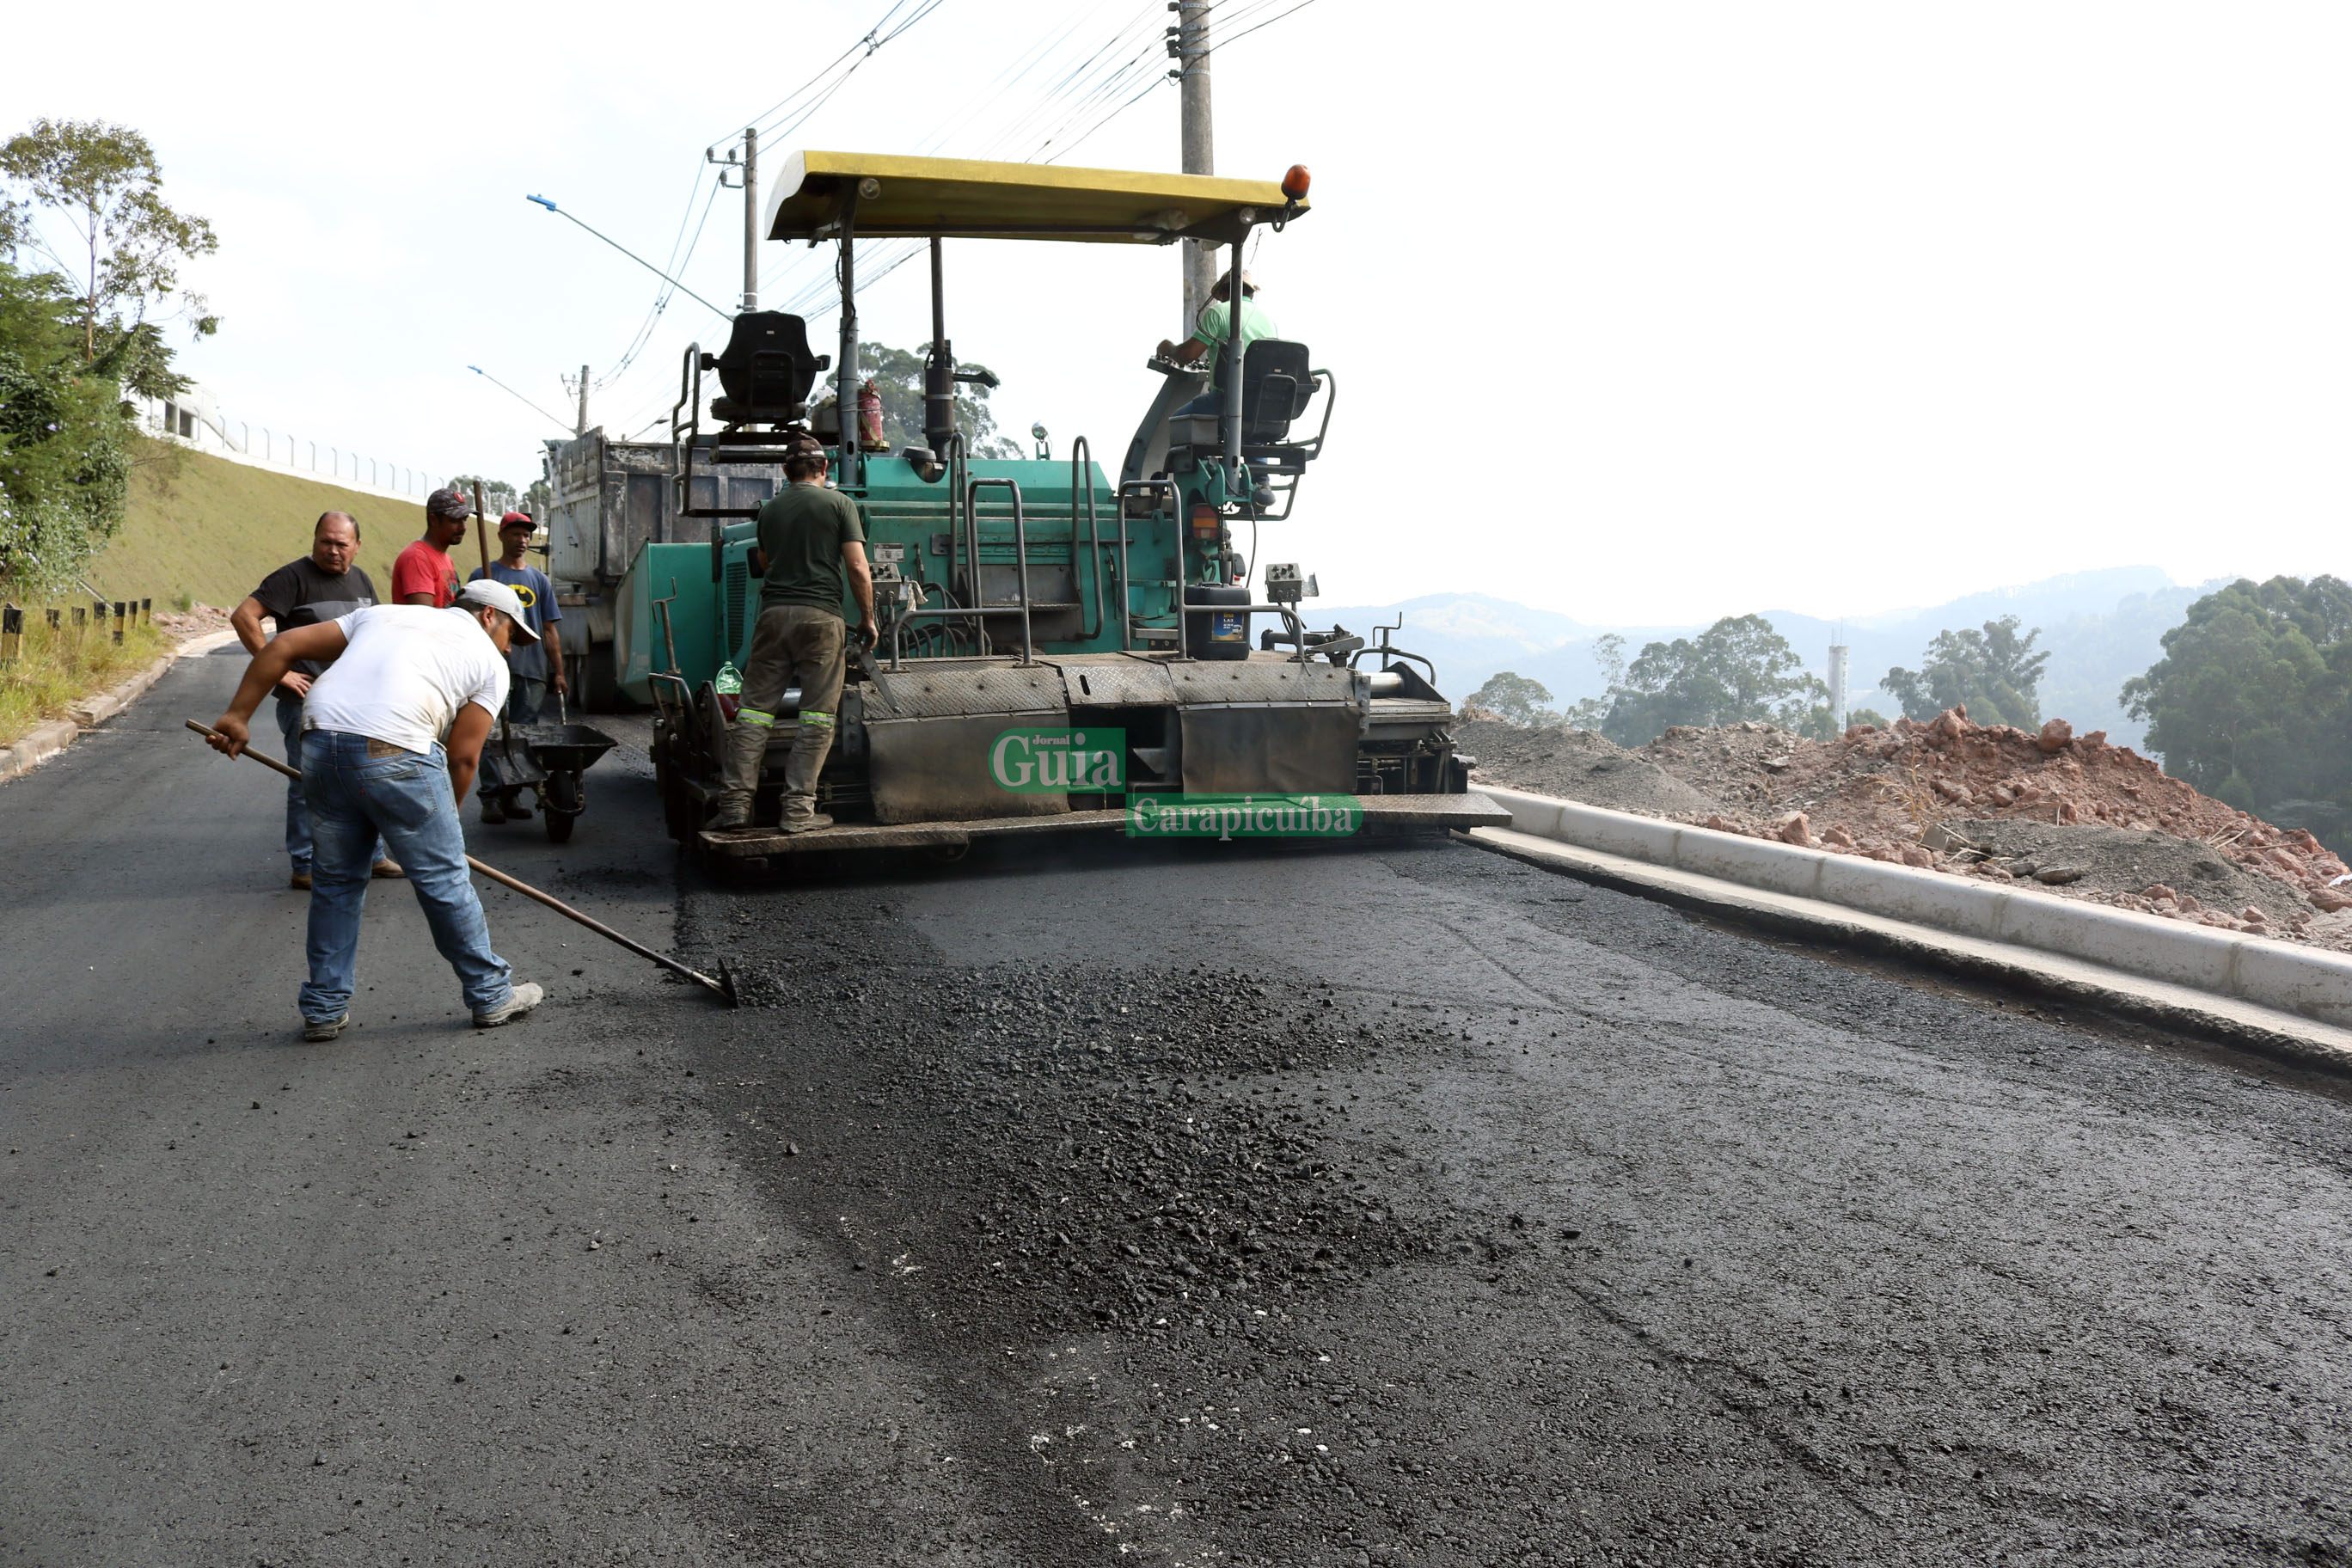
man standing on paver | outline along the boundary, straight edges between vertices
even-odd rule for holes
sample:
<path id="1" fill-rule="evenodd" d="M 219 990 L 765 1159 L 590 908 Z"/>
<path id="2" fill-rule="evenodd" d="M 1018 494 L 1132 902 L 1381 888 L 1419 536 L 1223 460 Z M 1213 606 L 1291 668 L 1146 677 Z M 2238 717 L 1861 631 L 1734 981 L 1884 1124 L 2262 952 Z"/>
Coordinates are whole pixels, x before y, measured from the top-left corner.
<path id="1" fill-rule="evenodd" d="M 857 632 L 862 646 L 871 647 L 877 636 L 872 575 L 866 557 L 861 522 L 854 502 L 824 483 L 827 462 L 821 450 L 803 445 L 785 458 L 787 489 L 763 505 L 757 517 L 758 547 L 751 570 L 764 576 L 761 601 L 736 717 L 727 732 L 722 788 L 709 826 L 716 832 L 747 827 L 774 718 L 787 689 L 797 681 L 801 693 L 794 740 L 787 763 L 781 831 L 793 835 L 832 826 L 832 818 L 815 811 L 816 783 L 834 738 L 835 710 L 845 672 L 844 598 L 852 592 L 862 617 Z"/>
<path id="2" fill-rule="evenodd" d="M 232 627 L 249 654 L 259 654 L 267 644 L 261 623 L 267 616 L 279 632 L 326 622 L 377 602 L 372 580 L 355 560 L 361 534 L 355 520 L 342 511 L 327 511 L 315 523 L 310 554 L 274 570 L 230 616 Z M 274 692 L 277 722 L 289 758 L 297 756 L 304 696 L 325 664 L 306 658 L 296 662 Z M 307 811 L 299 781 L 289 781 L 285 840 L 291 865 L 290 888 L 307 890 L 311 887 L 312 847 Z M 402 868 L 383 853 L 380 843 L 373 858 L 373 875 L 381 878 L 399 877 Z"/>
<path id="3" fill-rule="evenodd" d="M 300 765 L 314 838 L 314 880 L 308 925 L 309 977 L 299 994 L 305 1041 L 331 1041 L 348 1023 L 371 846 L 380 835 L 400 855 L 439 951 L 456 971 L 475 1025 L 494 1027 L 526 1016 L 543 996 L 537 984 L 512 984 L 509 966 L 490 947 L 485 916 L 469 878 L 457 806 L 474 781 L 484 742 L 507 695 L 509 678 L 503 655 L 511 638 L 530 638 L 520 603 L 506 584 L 479 580 L 466 586 L 453 610 L 381 605 L 278 635 L 252 659 L 210 742 L 230 757 L 249 742 L 248 719 L 299 658 L 326 664 L 306 696 Z"/>
<path id="4" fill-rule="evenodd" d="M 435 489 L 427 499 L 425 535 L 404 549 L 394 562 L 392 590 L 397 605 L 447 608 L 457 600 L 458 579 L 449 552 L 466 538 L 466 521 L 471 509 L 466 499 L 456 489 L 445 488 Z"/>

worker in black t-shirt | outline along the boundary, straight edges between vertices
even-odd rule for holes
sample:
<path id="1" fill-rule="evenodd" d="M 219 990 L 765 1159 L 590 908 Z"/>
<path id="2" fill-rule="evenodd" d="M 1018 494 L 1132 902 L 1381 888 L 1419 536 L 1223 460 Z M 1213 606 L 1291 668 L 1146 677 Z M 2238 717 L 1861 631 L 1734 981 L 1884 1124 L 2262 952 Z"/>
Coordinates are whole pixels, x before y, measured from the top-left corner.
<path id="1" fill-rule="evenodd" d="M 231 615 L 231 626 L 248 653 L 257 655 L 268 642 L 260 626 L 265 616 L 273 620 L 278 632 L 332 620 L 378 602 L 371 578 L 355 562 L 360 537 L 357 522 L 346 512 L 328 511 L 315 523 L 310 553 L 273 571 Z M 278 721 L 289 763 L 299 765 L 302 704 L 311 681 L 325 667 L 315 661 L 297 661 L 275 693 Z M 308 815 L 299 781 L 289 781 L 285 842 L 292 867 L 290 888 L 310 889 L 312 849 Z M 403 872 L 378 844 L 373 873 L 379 877 L 399 877 Z"/>

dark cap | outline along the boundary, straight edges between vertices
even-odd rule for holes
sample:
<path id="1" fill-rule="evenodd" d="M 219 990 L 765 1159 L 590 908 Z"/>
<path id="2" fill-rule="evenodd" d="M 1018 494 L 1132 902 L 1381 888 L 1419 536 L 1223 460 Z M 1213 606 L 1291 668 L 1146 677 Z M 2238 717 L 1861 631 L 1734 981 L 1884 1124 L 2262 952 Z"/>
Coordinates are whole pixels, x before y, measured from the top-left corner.
<path id="1" fill-rule="evenodd" d="M 501 518 L 499 526 L 500 531 L 510 526 L 519 525 L 528 529 L 536 527 L 533 519 L 527 513 L 518 510 L 508 510 Z"/>
<path id="2" fill-rule="evenodd" d="M 425 506 L 428 515 L 462 521 L 471 514 L 472 507 L 468 500 L 454 489 L 445 487 L 434 490 L 427 498 Z"/>

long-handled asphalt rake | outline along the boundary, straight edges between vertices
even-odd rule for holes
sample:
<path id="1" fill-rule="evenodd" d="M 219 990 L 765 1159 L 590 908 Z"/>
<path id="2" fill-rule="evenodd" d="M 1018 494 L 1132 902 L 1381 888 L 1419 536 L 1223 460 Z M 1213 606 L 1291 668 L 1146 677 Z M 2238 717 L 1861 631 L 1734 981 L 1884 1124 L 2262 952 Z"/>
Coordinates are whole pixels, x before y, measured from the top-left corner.
<path id="1" fill-rule="evenodd" d="M 478 873 L 550 909 L 597 934 L 709 990 L 732 1007 L 740 1005 L 731 973 L 722 959 L 719 978 L 705 974 L 626 936 L 568 905 L 554 897 L 468 855 L 466 861 Z M 297 781 L 300 773 L 283 762 L 248 746 L 239 754 Z M 184 721 L 187 729 L 209 740 L 219 733 L 209 726 L 191 719 Z"/>

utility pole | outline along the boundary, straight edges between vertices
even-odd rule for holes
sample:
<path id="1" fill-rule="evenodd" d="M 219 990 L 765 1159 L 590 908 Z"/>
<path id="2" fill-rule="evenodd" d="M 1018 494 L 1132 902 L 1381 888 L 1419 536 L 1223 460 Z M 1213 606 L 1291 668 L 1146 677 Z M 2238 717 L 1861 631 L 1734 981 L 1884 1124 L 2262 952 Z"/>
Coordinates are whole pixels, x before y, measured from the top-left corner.
<path id="1" fill-rule="evenodd" d="M 758 256 L 757 252 L 759 219 L 756 159 L 758 132 L 756 127 L 747 127 L 744 136 L 743 167 L 744 233 L 742 310 L 749 312 L 758 310 Z"/>
<path id="2" fill-rule="evenodd" d="M 723 160 L 718 155 L 716 147 L 706 149 L 706 162 L 723 166 L 718 177 L 721 188 L 740 188 L 744 195 L 744 241 L 743 260 L 744 282 L 740 310 L 748 312 L 758 309 L 758 264 L 757 250 L 759 220 L 756 170 L 757 128 L 746 127 L 740 152 L 730 147 Z M 728 170 L 736 171 L 739 179 L 730 182 Z"/>
<path id="3" fill-rule="evenodd" d="M 587 402 L 589 381 L 589 366 L 583 363 L 581 368 L 578 387 L 578 408 L 575 430 L 575 435 L 583 435 L 588 427 Z"/>
<path id="4" fill-rule="evenodd" d="M 1170 73 L 1179 82 L 1181 169 L 1187 174 L 1214 174 L 1210 61 L 1209 18 L 1213 0 L 1171 0 L 1169 8 L 1178 14 L 1178 26 L 1169 30 L 1169 48 L 1178 66 Z M 1194 332 L 1200 312 L 1208 301 L 1217 269 L 1213 244 L 1188 238 L 1182 242 L 1182 324 L 1175 337 L 1180 342 Z"/>

